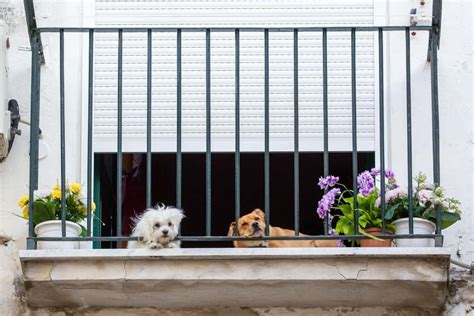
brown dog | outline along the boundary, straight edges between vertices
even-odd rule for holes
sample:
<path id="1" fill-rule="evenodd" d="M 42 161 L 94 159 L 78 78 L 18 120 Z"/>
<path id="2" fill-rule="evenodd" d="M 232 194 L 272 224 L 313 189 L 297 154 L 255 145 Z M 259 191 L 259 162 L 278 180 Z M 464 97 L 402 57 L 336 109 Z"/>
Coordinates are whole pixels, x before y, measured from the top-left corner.
<path id="1" fill-rule="evenodd" d="M 265 215 L 263 211 L 259 209 L 255 209 L 254 211 L 240 218 L 237 226 L 238 230 L 236 230 L 236 222 L 231 222 L 229 229 L 228 236 L 242 236 L 250 238 L 255 237 L 263 237 L 265 234 L 266 223 L 265 225 Z M 262 241 L 264 240 L 246 241 L 238 240 L 233 242 L 235 248 L 257 247 L 265 247 L 268 242 L 268 247 L 274 248 L 275 247 L 337 247 L 337 241 L 333 240 L 276 240 Z M 295 236 L 295 231 L 276 227 L 270 226 L 270 236 Z M 298 234 L 301 236 L 307 236 L 303 234 Z"/>

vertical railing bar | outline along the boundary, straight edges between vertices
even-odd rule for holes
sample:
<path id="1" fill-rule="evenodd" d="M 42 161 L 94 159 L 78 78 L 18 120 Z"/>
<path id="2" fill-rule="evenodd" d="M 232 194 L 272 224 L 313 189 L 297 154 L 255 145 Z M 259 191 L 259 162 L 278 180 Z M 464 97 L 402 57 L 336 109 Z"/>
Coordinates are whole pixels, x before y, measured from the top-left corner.
<path id="1" fill-rule="evenodd" d="M 119 28 L 118 35 L 118 82 L 117 113 L 118 111 L 117 118 L 117 167 L 117 203 L 117 236 L 122 236 L 122 76 L 123 42 L 123 30 Z"/>
<path id="2" fill-rule="evenodd" d="M 62 237 L 66 237 L 66 219 L 65 196 L 66 177 L 65 152 L 65 108 L 64 73 L 64 29 L 60 29 L 60 83 L 60 156 L 61 182 L 60 186 L 61 196 L 61 231 Z"/>
<path id="3" fill-rule="evenodd" d="M 327 177 L 329 174 L 329 153 L 328 149 L 329 139 L 329 131 L 328 126 L 329 122 L 328 109 L 328 67 L 327 44 L 327 30 L 325 27 L 322 32 L 322 43 L 323 75 L 323 123 L 324 131 L 323 135 L 324 139 L 324 152 L 323 157 L 324 165 L 323 167 L 324 177 Z M 326 214 L 324 221 L 324 234 L 327 235 L 329 231 L 329 214 Z"/>
<path id="4" fill-rule="evenodd" d="M 298 110 L 299 104 L 299 100 L 298 99 L 299 95 L 298 70 L 298 29 L 294 29 L 293 56 L 293 68 L 294 74 L 293 73 L 294 84 L 293 82 L 294 88 L 294 169 L 294 217 L 295 235 L 298 236 L 300 231 L 300 227 L 299 223 L 300 219 L 300 212 L 299 189 L 299 114 Z"/>
<path id="5" fill-rule="evenodd" d="M 412 177 L 413 179 L 412 170 L 412 123 L 411 100 L 411 59 L 410 36 L 410 29 L 407 27 L 405 31 L 406 65 L 406 83 L 407 121 L 407 153 L 408 175 L 408 203 L 409 225 L 409 234 L 412 235 L 413 233 L 413 196 Z"/>
<path id="6" fill-rule="evenodd" d="M 240 217 L 240 32 L 238 28 L 235 31 L 235 221 L 237 224 Z"/>
<path id="7" fill-rule="evenodd" d="M 385 143 L 384 110 L 384 46 L 383 29 L 379 27 L 378 32 L 378 50 L 379 82 L 379 133 L 380 141 L 379 139 L 380 149 L 380 170 L 381 182 L 380 187 L 381 205 L 382 227 L 382 234 L 385 234 L 386 225 L 385 218 L 386 203 L 385 198 Z"/>
<path id="8" fill-rule="evenodd" d="M 270 236 L 270 167 L 269 140 L 269 30 L 265 28 L 264 33 L 264 201 L 265 209 L 266 217 L 265 215 L 266 224 L 265 235 Z"/>
<path id="9" fill-rule="evenodd" d="M 39 43 L 39 33 L 32 29 L 31 56 L 32 56 L 31 81 L 31 107 L 30 111 L 31 115 L 30 150 L 29 181 L 28 226 L 28 232 L 27 249 L 36 249 L 36 242 L 34 239 L 34 225 L 33 221 L 34 211 L 33 207 L 34 195 L 34 191 L 38 189 L 38 159 L 39 137 L 39 125 L 40 103 L 40 87 L 41 69 Z"/>
<path id="10" fill-rule="evenodd" d="M 357 202 L 357 176 L 358 172 L 357 149 L 357 111 L 356 107 L 357 103 L 356 99 L 357 95 L 356 90 L 356 35 L 355 30 L 353 27 L 351 30 L 351 77 L 352 99 L 352 160 L 353 182 L 354 204 L 354 232 L 356 235 L 359 233 L 359 229 L 358 220 L 359 214 Z"/>
<path id="11" fill-rule="evenodd" d="M 89 236 L 92 236 L 91 226 L 92 216 L 92 174 L 93 154 L 92 150 L 93 134 L 93 86 L 94 44 L 94 30 L 89 30 L 89 42 L 88 77 L 88 116 L 87 147 L 87 213 L 87 232 Z"/>
<path id="12" fill-rule="evenodd" d="M 211 194 L 212 194 L 211 189 L 211 124 L 211 56 L 211 36 L 210 29 L 206 29 L 206 235 L 211 237 L 211 205 L 212 201 Z"/>
<path id="13" fill-rule="evenodd" d="M 177 208 L 182 208 L 182 140 L 181 136 L 182 130 L 182 102 L 181 93 L 182 87 L 181 52 L 181 29 L 178 29 L 177 32 L 177 138 L 176 171 L 176 204 Z"/>
<path id="14" fill-rule="evenodd" d="M 434 182 L 436 186 L 440 185 L 440 155 L 439 132 L 439 112 L 438 89 L 438 67 L 437 63 L 438 35 L 438 29 L 435 27 L 431 32 L 432 39 L 431 54 L 431 87 L 432 109 L 432 123 L 433 167 Z M 441 234 L 441 213 L 438 205 L 436 208 L 436 234 Z M 435 244 L 438 248 L 442 246 L 442 239 L 437 238 Z"/>
<path id="15" fill-rule="evenodd" d="M 151 153 L 152 115 L 152 30 L 148 28 L 147 35 L 147 143 L 146 166 L 146 207 L 149 208 L 152 206 L 151 197 L 151 179 L 152 157 Z"/>

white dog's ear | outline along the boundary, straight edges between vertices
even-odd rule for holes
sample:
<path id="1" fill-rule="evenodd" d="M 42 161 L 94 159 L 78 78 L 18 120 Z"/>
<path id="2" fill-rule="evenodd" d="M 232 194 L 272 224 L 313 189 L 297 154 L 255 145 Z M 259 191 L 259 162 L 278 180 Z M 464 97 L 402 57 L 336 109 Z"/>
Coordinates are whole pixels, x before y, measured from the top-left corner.
<path id="1" fill-rule="evenodd" d="M 132 232 L 132 236 L 141 238 L 144 242 L 148 241 L 152 238 L 153 230 L 153 226 L 149 218 L 148 210 L 145 210 L 145 212 L 133 220 L 134 224 L 134 227 Z"/>
<path id="2" fill-rule="evenodd" d="M 185 216 L 183 210 L 175 208 L 171 208 L 173 209 L 169 209 L 170 213 L 171 219 L 176 225 L 179 225 L 182 220 Z"/>

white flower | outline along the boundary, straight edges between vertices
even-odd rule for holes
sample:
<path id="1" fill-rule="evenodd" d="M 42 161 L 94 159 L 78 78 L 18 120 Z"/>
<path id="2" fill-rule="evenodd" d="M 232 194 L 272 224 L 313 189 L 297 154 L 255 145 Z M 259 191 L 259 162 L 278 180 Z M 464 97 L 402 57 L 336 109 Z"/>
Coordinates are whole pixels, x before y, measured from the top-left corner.
<path id="1" fill-rule="evenodd" d="M 377 208 L 380 207 L 381 203 L 381 199 L 382 198 L 378 197 L 375 202 L 374 204 L 376 208 L 377 206 Z"/>
<path id="2" fill-rule="evenodd" d="M 389 203 L 393 201 L 398 198 L 402 198 L 407 196 L 407 191 L 400 187 L 395 189 L 386 191 L 385 195 L 385 199 L 386 203 Z M 375 206 L 379 208 L 381 204 L 381 200 L 379 196 L 375 202 Z"/>
<path id="3" fill-rule="evenodd" d="M 456 213 L 456 209 L 452 208 L 447 208 L 446 211 L 450 213 Z"/>
<path id="4" fill-rule="evenodd" d="M 423 204 L 427 203 L 428 202 L 434 202 L 434 195 L 433 191 L 425 189 L 424 190 L 420 190 L 417 197 L 419 202 Z"/>
<path id="5" fill-rule="evenodd" d="M 437 187 L 434 192 L 436 196 L 442 197 L 444 192 L 444 189 L 441 187 Z"/>
<path id="6" fill-rule="evenodd" d="M 386 195 L 386 202 L 389 203 L 398 198 L 402 198 L 407 196 L 407 193 L 403 188 L 399 187 L 399 188 L 394 189 L 387 192 Z"/>

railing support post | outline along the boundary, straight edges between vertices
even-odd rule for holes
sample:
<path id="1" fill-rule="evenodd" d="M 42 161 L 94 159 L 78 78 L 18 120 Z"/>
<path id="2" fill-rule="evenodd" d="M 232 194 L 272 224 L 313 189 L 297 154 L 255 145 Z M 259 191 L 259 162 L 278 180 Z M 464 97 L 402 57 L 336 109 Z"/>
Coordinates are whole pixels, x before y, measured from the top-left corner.
<path id="1" fill-rule="evenodd" d="M 31 100 L 30 119 L 31 123 L 30 136 L 30 155 L 29 178 L 29 205 L 28 203 L 29 224 L 27 245 L 27 249 L 36 249 L 36 241 L 32 239 L 34 236 L 33 211 L 34 191 L 38 189 L 38 158 L 39 136 L 40 95 L 41 60 L 39 34 L 36 30 L 32 30 L 31 52 L 32 54 L 31 82 Z"/>

